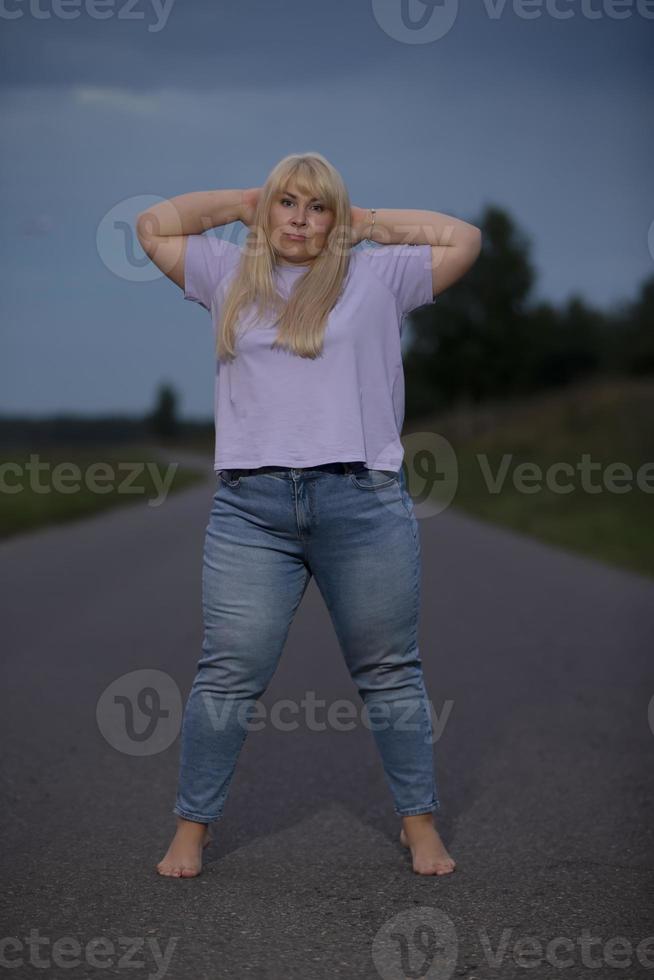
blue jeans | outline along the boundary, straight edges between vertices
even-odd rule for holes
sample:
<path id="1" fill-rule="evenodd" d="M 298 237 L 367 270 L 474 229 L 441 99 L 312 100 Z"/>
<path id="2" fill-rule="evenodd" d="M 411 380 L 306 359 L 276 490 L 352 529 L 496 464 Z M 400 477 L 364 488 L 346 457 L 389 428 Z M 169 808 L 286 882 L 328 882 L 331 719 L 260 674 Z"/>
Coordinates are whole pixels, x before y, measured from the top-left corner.
<path id="1" fill-rule="evenodd" d="M 312 575 L 327 606 L 347 666 L 356 685 L 366 726 L 372 731 L 398 816 L 421 814 L 440 808 L 435 785 L 431 715 L 417 642 L 420 590 L 420 547 L 417 521 L 402 467 L 399 471 L 373 470 L 353 461 L 299 469 L 279 467 L 220 471 L 205 537 L 202 582 L 204 637 L 197 672 L 185 708 L 182 726 L 179 780 L 174 813 L 193 822 L 209 823 L 221 817 L 235 767 L 258 699 L 264 693 L 276 669 L 291 623 Z M 263 725 L 259 711 L 255 727 Z"/>

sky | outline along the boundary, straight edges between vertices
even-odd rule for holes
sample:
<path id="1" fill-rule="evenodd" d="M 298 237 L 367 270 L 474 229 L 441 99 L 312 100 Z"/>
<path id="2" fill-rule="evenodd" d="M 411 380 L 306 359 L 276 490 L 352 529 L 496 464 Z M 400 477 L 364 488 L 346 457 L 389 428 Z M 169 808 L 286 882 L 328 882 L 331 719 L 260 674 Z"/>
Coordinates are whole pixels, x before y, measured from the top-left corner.
<path id="1" fill-rule="evenodd" d="M 176 387 L 182 418 L 208 418 L 213 414 L 213 338 L 210 316 L 148 262 L 133 235 L 133 218 L 151 203 L 189 191 L 261 186 L 272 167 L 289 152 L 320 151 L 340 170 L 355 206 L 428 209 L 476 223 L 486 205 L 505 207 L 529 241 L 537 278 L 533 298 L 562 303 L 574 295 L 602 309 L 634 299 L 644 278 L 654 273 L 654 0 L 370 0 L 101 0 L 3 0 L 0 67 L 1 197 L 4 218 L 0 414 L 136 414 L 151 410 L 160 383 Z M 239 222 L 218 231 L 242 244 L 247 230 Z"/>

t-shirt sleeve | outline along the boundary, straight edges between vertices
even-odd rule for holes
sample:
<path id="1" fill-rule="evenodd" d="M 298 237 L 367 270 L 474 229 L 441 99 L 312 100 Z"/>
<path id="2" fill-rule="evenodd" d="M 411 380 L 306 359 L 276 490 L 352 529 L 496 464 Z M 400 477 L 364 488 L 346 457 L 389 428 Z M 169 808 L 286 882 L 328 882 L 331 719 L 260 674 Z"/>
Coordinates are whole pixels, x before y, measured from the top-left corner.
<path id="1" fill-rule="evenodd" d="M 371 268 L 388 287 L 396 298 L 399 312 L 403 315 L 423 305 L 433 302 L 432 255 L 431 246 L 427 244 L 392 244 L 369 247 L 362 249 Z"/>
<path id="2" fill-rule="evenodd" d="M 218 284 L 230 271 L 236 267 L 241 257 L 241 250 L 237 245 L 211 234 L 188 235 L 186 247 L 184 274 L 184 299 L 199 303 L 207 310 L 211 311 L 211 301 Z"/>

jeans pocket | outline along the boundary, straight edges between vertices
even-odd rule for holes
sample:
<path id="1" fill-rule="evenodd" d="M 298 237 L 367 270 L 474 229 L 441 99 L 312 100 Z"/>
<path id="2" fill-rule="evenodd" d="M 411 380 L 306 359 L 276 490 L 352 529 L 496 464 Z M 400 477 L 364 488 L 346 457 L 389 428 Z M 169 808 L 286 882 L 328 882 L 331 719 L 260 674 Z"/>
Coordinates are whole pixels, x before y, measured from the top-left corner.
<path id="1" fill-rule="evenodd" d="M 418 531 L 418 520 L 416 516 L 413 499 L 406 486 L 400 486 L 402 503 L 410 519 L 412 531 L 415 539 L 419 542 Z"/>
<path id="2" fill-rule="evenodd" d="M 365 490 L 380 490 L 399 482 L 399 474 L 391 470 L 384 470 L 364 468 L 350 474 L 351 481 L 358 489 Z"/>
<path id="3" fill-rule="evenodd" d="M 239 487 L 241 478 L 240 474 L 234 475 L 236 471 L 230 470 L 219 470 L 219 478 L 224 485 L 234 489 Z"/>

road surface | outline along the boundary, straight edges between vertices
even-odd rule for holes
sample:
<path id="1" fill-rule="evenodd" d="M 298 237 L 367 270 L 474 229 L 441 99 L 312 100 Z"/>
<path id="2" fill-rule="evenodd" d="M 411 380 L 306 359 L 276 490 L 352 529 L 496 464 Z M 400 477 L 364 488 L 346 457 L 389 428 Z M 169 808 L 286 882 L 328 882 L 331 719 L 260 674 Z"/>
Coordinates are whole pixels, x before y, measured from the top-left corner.
<path id="1" fill-rule="evenodd" d="M 294 731 L 270 723 L 249 735 L 200 877 L 184 880 L 162 878 L 153 871 L 171 839 L 179 743 L 179 712 L 193 678 L 201 642 L 201 551 L 214 486 L 210 460 L 202 459 L 208 481 L 173 495 L 159 508 L 141 502 L 71 524 L 22 535 L 0 544 L 4 653 L 2 725 L 4 798 L 3 967 L 13 977 L 160 977 L 217 980 L 373 980 L 377 978 L 654 977 L 654 849 L 654 704 L 654 581 L 564 551 L 450 510 L 419 521 L 422 550 L 421 653 L 438 732 L 435 748 L 441 810 L 436 823 L 459 867 L 447 877 L 413 875 L 371 734 L 359 721 L 351 732 L 309 725 L 302 714 Z M 282 661 L 262 701 L 269 711 L 280 699 L 358 700 L 320 594 L 312 580 L 292 626 Z M 126 701 L 112 695 L 141 689 L 153 677 L 162 701 L 145 705 L 155 723 L 166 707 L 159 744 L 125 735 Z M 137 711 L 129 731 L 144 730 Z"/>

